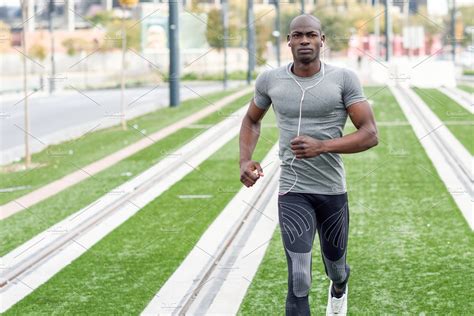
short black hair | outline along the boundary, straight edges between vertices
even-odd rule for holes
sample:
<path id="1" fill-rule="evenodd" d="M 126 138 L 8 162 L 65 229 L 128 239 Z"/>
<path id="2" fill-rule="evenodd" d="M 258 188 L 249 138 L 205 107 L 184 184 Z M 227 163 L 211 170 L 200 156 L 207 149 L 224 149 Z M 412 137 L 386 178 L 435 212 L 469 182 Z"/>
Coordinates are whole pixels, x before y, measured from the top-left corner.
<path id="1" fill-rule="evenodd" d="M 291 34 L 291 32 L 295 25 L 297 21 L 304 18 L 305 19 L 310 19 L 316 23 L 317 23 L 317 28 L 322 34 L 322 26 L 321 22 L 318 18 L 313 15 L 309 14 L 302 14 L 293 18 L 290 24 L 289 30 Z"/>

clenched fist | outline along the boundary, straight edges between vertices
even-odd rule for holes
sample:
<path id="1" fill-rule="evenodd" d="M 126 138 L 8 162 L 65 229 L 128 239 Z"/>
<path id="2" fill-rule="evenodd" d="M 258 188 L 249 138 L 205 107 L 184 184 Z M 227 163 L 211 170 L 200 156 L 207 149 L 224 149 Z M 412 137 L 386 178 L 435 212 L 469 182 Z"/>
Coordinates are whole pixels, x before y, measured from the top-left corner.
<path id="1" fill-rule="evenodd" d="M 296 137 L 292 139 L 290 143 L 291 145 L 291 149 L 296 157 L 298 159 L 315 157 L 319 155 L 324 152 L 323 147 L 324 144 L 322 140 L 319 140 L 306 135 L 302 135 Z"/>
<path id="2" fill-rule="evenodd" d="M 260 176 L 264 176 L 263 171 L 259 163 L 255 161 L 249 160 L 250 161 L 245 161 L 241 162 L 240 167 L 240 181 L 247 187 L 253 186 L 260 177 Z"/>

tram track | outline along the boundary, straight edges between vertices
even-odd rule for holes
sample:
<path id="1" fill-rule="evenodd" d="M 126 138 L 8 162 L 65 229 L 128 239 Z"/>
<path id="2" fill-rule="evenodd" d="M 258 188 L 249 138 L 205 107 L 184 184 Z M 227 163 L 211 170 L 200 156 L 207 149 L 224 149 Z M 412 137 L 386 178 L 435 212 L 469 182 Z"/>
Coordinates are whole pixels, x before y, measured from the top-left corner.
<path id="1" fill-rule="evenodd" d="M 277 194 L 279 173 L 278 144 L 276 144 L 262 163 L 265 174 L 252 188 L 242 188 L 229 203 L 219 216 L 202 236 L 200 240 L 140 315 L 198 315 L 218 313 L 222 312 L 222 304 L 227 314 L 232 310 L 237 311 L 252 278 L 256 271 L 270 239 L 277 224 L 276 200 Z M 232 298 L 227 297 L 231 287 Z"/>
<path id="2" fill-rule="evenodd" d="M 228 116 L 224 121 L 210 128 L 173 153 L 169 154 L 158 163 L 131 180 L 121 185 L 99 199 L 36 236 L 13 250 L 1 258 L 1 269 L 0 292 L 2 296 L 1 313 L 30 293 L 54 275 L 150 202 L 190 172 L 197 166 L 238 134 L 241 119 L 246 111 L 246 106 Z"/>
<path id="3" fill-rule="evenodd" d="M 474 105 L 472 100 L 472 96 L 468 93 L 457 88 L 441 87 L 440 90 L 443 93 L 453 100 L 469 112 L 469 113 L 473 114 L 474 112 Z"/>
<path id="4" fill-rule="evenodd" d="M 395 96 L 407 118 L 410 122 L 417 136 L 436 168 L 451 195 L 456 202 L 465 218 L 472 229 L 474 229 L 474 215 L 472 211 L 473 189 L 473 177 L 472 172 L 473 158 L 466 149 L 447 128 L 443 122 L 435 115 L 416 93 L 411 90 L 408 86 L 398 85 L 391 87 L 392 92 Z"/>

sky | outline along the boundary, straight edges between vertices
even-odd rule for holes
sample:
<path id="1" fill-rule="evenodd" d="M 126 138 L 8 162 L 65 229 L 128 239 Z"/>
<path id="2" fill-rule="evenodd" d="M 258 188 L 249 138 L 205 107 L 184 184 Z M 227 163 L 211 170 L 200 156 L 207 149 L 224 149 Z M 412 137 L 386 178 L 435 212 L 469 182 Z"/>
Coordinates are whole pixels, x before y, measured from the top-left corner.
<path id="1" fill-rule="evenodd" d="M 13 6 L 18 7 L 20 3 L 20 1 L 18 0 L 0 0 L 0 6 Z"/>

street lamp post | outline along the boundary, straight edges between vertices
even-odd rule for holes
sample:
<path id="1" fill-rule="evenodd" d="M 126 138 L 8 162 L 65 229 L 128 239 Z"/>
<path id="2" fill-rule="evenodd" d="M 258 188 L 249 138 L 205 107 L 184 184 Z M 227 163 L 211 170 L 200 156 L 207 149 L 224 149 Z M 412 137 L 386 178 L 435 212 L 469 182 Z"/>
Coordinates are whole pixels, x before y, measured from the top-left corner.
<path id="1" fill-rule="evenodd" d="M 247 39 L 248 61 L 247 80 L 247 84 L 251 85 L 250 84 L 252 80 L 253 73 L 255 66 L 255 39 L 254 41 L 255 31 L 253 5 L 253 0 L 248 0 L 247 3 Z"/>
<path id="2" fill-rule="evenodd" d="M 119 0 L 122 10 L 122 23 L 121 27 L 122 47 L 122 56 L 121 79 L 121 122 L 122 130 L 127 130 L 125 111 L 126 113 L 125 104 L 125 77 L 126 59 L 125 61 L 126 54 L 126 50 L 127 42 L 126 38 L 125 19 L 125 10 L 126 8 L 130 9 L 136 6 L 139 0 Z"/>
<path id="3" fill-rule="evenodd" d="M 222 0 L 222 11 L 223 33 L 223 40 L 224 62 L 224 76 L 223 81 L 224 89 L 228 89 L 228 79 L 227 64 L 227 60 L 228 30 L 228 0 Z"/>
<path id="4" fill-rule="evenodd" d="M 55 49 L 54 42 L 53 23 L 53 19 L 52 15 L 54 10 L 54 0 L 50 0 L 48 4 L 48 20 L 49 24 L 48 24 L 51 43 L 51 77 L 49 81 L 49 93 L 52 94 L 55 90 Z"/>
<path id="5" fill-rule="evenodd" d="M 451 27 L 450 25 L 451 40 L 452 52 L 451 50 L 453 64 L 456 60 L 456 12 L 456 2 L 455 0 L 451 0 Z"/>
<path id="6" fill-rule="evenodd" d="M 25 152 L 25 169 L 29 168 L 31 164 L 31 156 L 29 148 L 29 126 L 28 103 L 28 83 L 27 76 L 26 53 L 26 33 L 28 16 L 29 4 L 26 3 L 26 0 L 21 0 L 21 6 L 23 26 L 21 37 L 22 49 L 23 79 L 24 99 L 23 97 L 24 107 L 24 130 Z"/>
<path id="7" fill-rule="evenodd" d="M 276 13 L 275 24 L 275 29 L 273 33 L 273 35 L 275 38 L 276 55 L 278 68 L 280 66 L 281 62 L 280 43 L 281 39 L 280 26 L 280 5 L 279 0 L 274 0 L 275 9 Z"/>
<path id="8" fill-rule="evenodd" d="M 170 99 L 170 107 L 174 107 L 179 105 L 180 101 L 179 89 L 180 79 L 180 69 L 179 65 L 180 61 L 179 56 L 179 6 L 178 0 L 169 0 L 169 44 L 170 63 L 169 70 Z"/>
<path id="9" fill-rule="evenodd" d="M 392 54 L 392 31 L 391 10 L 391 5 L 390 0 L 385 0 L 385 44 L 386 54 L 385 58 L 387 62 L 391 60 Z"/>
<path id="10" fill-rule="evenodd" d="M 374 21 L 375 23 L 374 29 L 376 41 L 376 57 L 377 59 L 380 58 L 380 15 L 378 14 L 375 19 Z M 379 8 L 379 0 L 374 0 L 374 5 L 376 8 L 377 11 Z"/>

